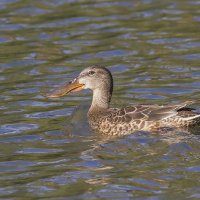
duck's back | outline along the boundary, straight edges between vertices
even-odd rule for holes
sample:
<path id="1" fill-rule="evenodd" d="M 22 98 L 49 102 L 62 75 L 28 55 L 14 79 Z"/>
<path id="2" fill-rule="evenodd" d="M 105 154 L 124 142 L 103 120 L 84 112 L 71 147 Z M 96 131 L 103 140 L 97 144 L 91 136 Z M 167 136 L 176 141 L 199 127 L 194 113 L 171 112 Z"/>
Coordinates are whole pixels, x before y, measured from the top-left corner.
<path id="1" fill-rule="evenodd" d="M 177 127 L 190 126 L 200 122 L 200 114 L 193 111 L 193 109 L 185 107 L 192 102 L 185 102 L 178 105 L 145 105 L 129 106 L 121 109 L 113 108 L 108 109 L 106 112 L 99 112 L 93 115 L 88 115 L 90 124 L 93 129 L 101 133 L 108 135 L 124 135 L 129 134 L 135 131 L 140 130 L 149 131 L 164 127 Z"/>

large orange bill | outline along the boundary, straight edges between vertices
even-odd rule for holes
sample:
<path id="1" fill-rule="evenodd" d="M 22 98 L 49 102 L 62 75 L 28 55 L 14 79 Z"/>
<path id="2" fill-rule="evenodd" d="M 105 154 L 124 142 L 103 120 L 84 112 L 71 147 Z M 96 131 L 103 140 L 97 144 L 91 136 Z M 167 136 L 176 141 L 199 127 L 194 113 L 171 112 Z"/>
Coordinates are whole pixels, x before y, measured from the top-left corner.
<path id="1" fill-rule="evenodd" d="M 75 80 L 60 87 L 54 90 L 45 96 L 52 98 L 60 97 L 65 95 L 66 94 L 74 92 L 77 92 L 84 89 L 84 87 L 83 89 L 84 84 L 80 84 L 76 78 Z"/>

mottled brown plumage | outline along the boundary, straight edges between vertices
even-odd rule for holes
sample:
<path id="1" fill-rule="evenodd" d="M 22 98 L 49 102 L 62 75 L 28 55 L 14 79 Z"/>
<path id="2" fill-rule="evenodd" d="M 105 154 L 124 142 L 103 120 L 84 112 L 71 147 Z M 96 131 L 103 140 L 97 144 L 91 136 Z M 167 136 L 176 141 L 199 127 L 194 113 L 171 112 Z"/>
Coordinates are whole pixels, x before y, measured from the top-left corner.
<path id="1" fill-rule="evenodd" d="M 132 105 L 121 109 L 115 108 L 109 108 L 109 104 L 111 99 L 113 87 L 113 81 L 112 76 L 109 70 L 103 67 L 96 66 L 92 66 L 87 68 L 81 72 L 79 76 L 68 84 L 49 94 L 48 97 L 55 97 L 62 96 L 67 93 L 71 92 L 75 92 L 80 90 L 89 88 L 89 89 L 93 90 L 93 98 L 91 106 L 88 112 L 88 120 L 90 125 L 92 129 L 103 134 L 110 135 L 124 135 L 132 133 L 138 130 L 150 131 L 155 130 L 159 128 L 166 127 L 186 127 L 195 125 L 200 123 L 200 114 L 196 112 L 193 109 L 186 107 L 194 102 L 189 101 L 176 105 L 138 105 L 134 106 Z"/>

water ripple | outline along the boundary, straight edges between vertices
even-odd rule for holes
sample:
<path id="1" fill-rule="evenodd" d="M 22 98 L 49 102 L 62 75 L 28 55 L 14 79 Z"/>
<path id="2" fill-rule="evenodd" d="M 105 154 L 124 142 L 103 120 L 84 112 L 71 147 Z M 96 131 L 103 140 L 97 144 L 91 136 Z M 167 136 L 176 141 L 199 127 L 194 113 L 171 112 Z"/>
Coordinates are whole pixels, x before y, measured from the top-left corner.
<path id="1" fill-rule="evenodd" d="M 63 116 L 71 115 L 73 110 L 73 108 L 65 108 L 67 109 L 63 109 L 52 111 L 42 112 L 38 112 L 29 114 L 25 114 L 25 117 L 30 118 L 36 118 L 40 119 L 45 118 L 53 118 Z"/>
<path id="2" fill-rule="evenodd" d="M 121 138 L 106 138 L 95 133 L 89 129 L 87 122 L 87 111 L 91 101 L 91 92 L 87 91 L 67 95 L 58 99 L 47 99 L 44 94 L 55 87 L 77 76 L 80 71 L 89 65 L 98 64 L 107 66 L 112 72 L 114 79 L 114 90 L 112 105 L 120 107 L 129 104 L 163 104 L 178 103 L 189 100 L 197 101 L 193 108 L 198 108 L 199 104 L 200 71 L 199 66 L 200 51 L 199 16 L 200 5 L 199 0 L 154 1 L 150 0 L 135 1 L 129 0 L 122 1 L 118 0 L 91 1 L 85 0 L 39 0 L 33 1 L 11 0 L 0 0 L 0 56 L 1 60 L 0 67 L 0 145 L 0 199 L 7 199 L 103 199 L 136 199 L 140 200 L 149 199 L 199 199 L 200 194 L 199 185 L 199 143 L 200 139 L 198 128 L 186 131 L 172 129 L 161 134 L 156 133 L 140 132 Z"/>
<path id="3" fill-rule="evenodd" d="M 39 127 L 39 125 L 37 124 L 20 123 L 15 123 L 17 124 L 12 123 L 14 124 L 6 124 L 1 126 L 0 129 L 0 134 L 2 135 L 6 134 L 10 135 L 11 134 L 15 134 L 22 133 L 22 132 L 31 130 L 38 129 Z"/>

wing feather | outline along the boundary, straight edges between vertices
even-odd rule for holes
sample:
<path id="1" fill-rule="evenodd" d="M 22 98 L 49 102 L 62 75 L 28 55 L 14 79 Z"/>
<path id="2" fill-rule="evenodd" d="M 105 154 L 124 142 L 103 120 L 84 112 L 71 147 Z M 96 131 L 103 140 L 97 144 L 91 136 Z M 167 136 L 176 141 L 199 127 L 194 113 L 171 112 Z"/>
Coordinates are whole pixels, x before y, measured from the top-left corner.
<path id="1" fill-rule="evenodd" d="M 193 103 L 192 101 L 187 101 L 180 104 L 172 105 L 150 105 L 142 104 L 135 106 L 130 106 L 117 110 L 116 111 L 115 116 L 120 116 L 126 118 L 130 118 L 134 120 L 143 119 L 147 121 L 156 121 L 167 118 L 172 117 L 178 114 L 178 110 L 180 110 Z"/>

